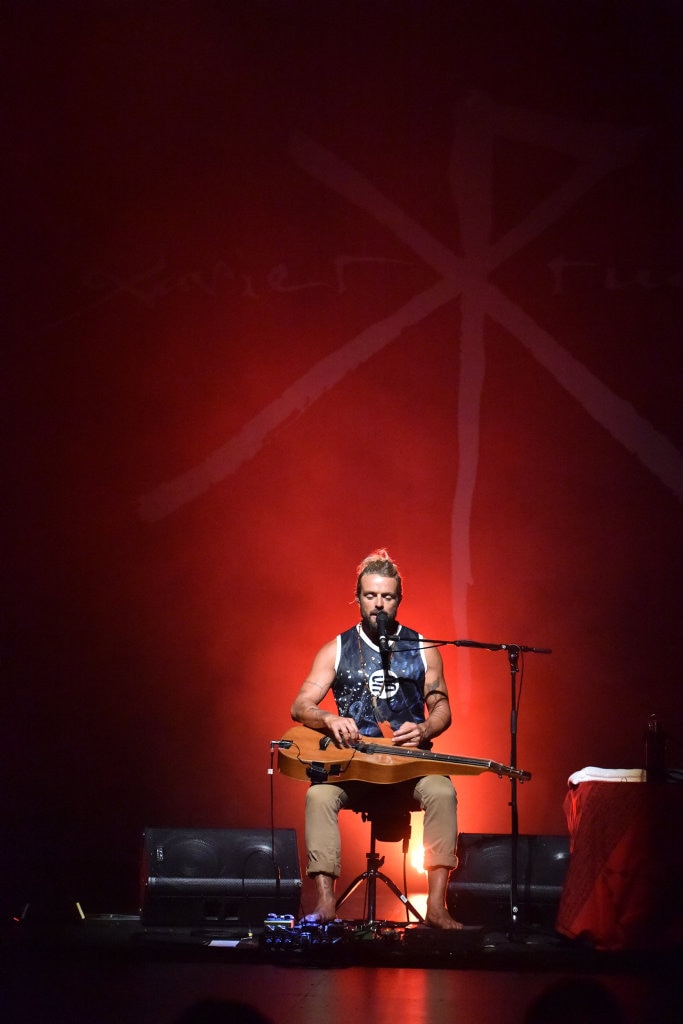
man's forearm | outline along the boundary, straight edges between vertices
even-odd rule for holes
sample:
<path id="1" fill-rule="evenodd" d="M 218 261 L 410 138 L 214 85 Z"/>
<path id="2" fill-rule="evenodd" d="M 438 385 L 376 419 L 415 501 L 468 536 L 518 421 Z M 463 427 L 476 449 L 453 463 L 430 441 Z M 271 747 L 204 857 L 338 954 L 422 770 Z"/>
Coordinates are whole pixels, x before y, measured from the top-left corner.
<path id="1" fill-rule="evenodd" d="M 446 695 L 439 697 L 433 696 L 428 705 L 428 715 L 426 719 L 426 732 L 425 739 L 429 739 L 437 737 L 449 728 L 452 719 L 451 715 L 450 706 Z"/>
<path id="2" fill-rule="evenodd" d="M 324 728 L 327 721 L 332 716 L 331 712 L 314 704 L 294 702 L 291 713 L 294 719 L 304 725 L 310 728 Z"/>

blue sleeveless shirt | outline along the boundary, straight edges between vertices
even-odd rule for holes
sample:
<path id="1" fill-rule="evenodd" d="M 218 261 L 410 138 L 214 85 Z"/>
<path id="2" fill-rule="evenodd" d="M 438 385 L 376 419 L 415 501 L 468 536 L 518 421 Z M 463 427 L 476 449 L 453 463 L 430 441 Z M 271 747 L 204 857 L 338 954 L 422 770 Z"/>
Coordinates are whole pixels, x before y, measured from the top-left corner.
<path id="1" fill-rule="evenodd" d="M 382 736 L 377 720 L 387 720 L 394 730 L 407 721 L 424 722 L 424 687 L 426 672 L 426 659 L 421 645 L 422 635 L 401 625 L 397 627 L 398 638 L 392 645 L 386 681 L 380 650 L 365 634 L 360 623 L 336 637 L 335 675 L 332 690 L 340 716 L 353 718 L 363 736 Z M 376 714 L 373 705 L 373 695 L 376 701 Z"/>

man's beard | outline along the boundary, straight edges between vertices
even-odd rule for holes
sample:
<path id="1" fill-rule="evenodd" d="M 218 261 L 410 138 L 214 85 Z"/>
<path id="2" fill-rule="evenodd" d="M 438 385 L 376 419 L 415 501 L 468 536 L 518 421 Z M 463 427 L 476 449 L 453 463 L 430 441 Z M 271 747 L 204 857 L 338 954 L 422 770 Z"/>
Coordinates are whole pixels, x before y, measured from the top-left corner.
<path id="1" fill-rule="evenodd" d="M 366 617 L 362 615 L 362 623 L 364 631 L 371 639 L 376 640 L 379 634 L 376 615 Z M 389 613 L 385 612 L 388 622 L 388 630 L 392 637 L 395 633 L 397 624 L 395 617 Z"/>

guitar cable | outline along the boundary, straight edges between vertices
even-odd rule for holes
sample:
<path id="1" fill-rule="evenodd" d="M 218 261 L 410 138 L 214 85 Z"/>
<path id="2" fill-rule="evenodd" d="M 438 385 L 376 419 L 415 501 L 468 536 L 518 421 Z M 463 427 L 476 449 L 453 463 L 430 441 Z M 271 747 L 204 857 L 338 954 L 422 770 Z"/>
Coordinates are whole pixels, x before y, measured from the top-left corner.
<path id="1" fill-rule="evenodd" d="M 276 885 L 276 904 L 279 905 L 280 897 L 281 873 L 281 869 L 276 857 L 275 834 L 275 812 L 274 789 L 274 777 L 275 773 L 274 762 L 275 753 L 276 749 L 289 749 L 294 745 L 292 740 L 270 740 L 270 764 L 268 770 L 270 781 L 269 789 L 271 846 L 271 855 L 275 871 Z M 299 912 L 301 913 L 302 908 L 300 903 Z"/>

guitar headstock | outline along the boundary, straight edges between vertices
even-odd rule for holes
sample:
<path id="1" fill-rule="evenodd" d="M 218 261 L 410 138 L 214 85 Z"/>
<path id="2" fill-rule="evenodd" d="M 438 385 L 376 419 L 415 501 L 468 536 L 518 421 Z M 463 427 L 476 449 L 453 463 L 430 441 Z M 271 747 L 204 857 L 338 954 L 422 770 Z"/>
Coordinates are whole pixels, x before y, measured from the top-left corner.
<path id="1" fill-rule="evenodd" d="M 520 782 L 530 781 L 532 777 L 531 773 L 527 771 L 496 763 L 491 765 L 491 770 L 495 772 L 501 778 L 504 776 Z"/>

